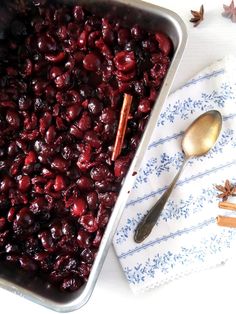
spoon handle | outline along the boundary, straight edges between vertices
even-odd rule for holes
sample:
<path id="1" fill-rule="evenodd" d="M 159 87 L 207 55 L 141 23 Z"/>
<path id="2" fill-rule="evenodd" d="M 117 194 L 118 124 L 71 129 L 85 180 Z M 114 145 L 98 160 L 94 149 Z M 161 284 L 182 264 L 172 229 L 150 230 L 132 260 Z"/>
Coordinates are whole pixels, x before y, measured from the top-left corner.
<path id="1" fill-rule="evenodd" d="M 144 241 L 148 236 L 151 232 L 163 209 L 171 193 L 174 188 L 177 181 L 188 160 L 187 158 L 186 158 L 181 166 L 181 167 L 171 183 L 168 188 L 161 197 L 154 205 L 138 225 L 135 231 L 134 240 L 136 243 L 140 243 Z"/>

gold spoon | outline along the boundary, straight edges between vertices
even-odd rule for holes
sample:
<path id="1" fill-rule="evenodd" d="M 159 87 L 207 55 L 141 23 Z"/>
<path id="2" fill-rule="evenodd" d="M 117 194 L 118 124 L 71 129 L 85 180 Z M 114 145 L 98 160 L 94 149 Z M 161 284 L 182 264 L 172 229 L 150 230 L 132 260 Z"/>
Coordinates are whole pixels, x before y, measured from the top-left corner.
<path id="1" fill-rule="evenodd" d="M 151 232 L 163 209 L 184 167 L 189 160 L 194 157 L 201 156 L 207 153 L 214 145 L 220 133 L 222 126 L 222 118 L 221 113 L 215 110 L 211 110 L 203 114 L 196 119 L 188 128 L 185 132 L 182 142 L 182 149 L 185 155 L 184 161 L 179 171 L 168 188 L 159 200 L 155 204 L 139 224 L 138 224 L 134 237 L 135 242 L 140 243 L 146 239 Z"/>

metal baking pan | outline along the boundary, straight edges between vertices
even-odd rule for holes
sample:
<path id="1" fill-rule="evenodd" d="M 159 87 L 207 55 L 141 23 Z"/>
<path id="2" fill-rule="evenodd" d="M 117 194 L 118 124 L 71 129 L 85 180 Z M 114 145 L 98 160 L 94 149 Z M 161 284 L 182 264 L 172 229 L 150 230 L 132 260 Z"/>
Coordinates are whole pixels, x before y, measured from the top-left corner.
<path id="1" fill-rule="evenodd" d="M 117 18 L 122 21 L 127 26 L 137 23 L 147 30 L 154 31 L 164 31 L 171 39 L 174 46 L 173 58 L 169 69 L 152 112 L 144 134 L 124 182 L 112 214 L 108 223 L 88 280 L 80 290 L 70 294 L 62 293 L 43 282 L 38 278 L 27 275 L 19 270 L 10 269 L 7 265 L 0 264 L 0 286 L 6 289 L 24 297 L 34 302 L 56 311 L 61 312 L 67 312 L 75 310 L 83 306 L 88 300 L 93 290 L 115 232 L 128 197 L 135 180 L 135 176 L 132 176 L 133 172 L 138 170 L 140 166 L 151 135 L 165 100 L 170 90 L 174 77 L 183 54 L 187 39 L 187 34 L 185 25 L 179 16 L 173 12 L 169 10 L 137 0 L 82 0 L 74 1 L 73 3 L 77 2 L 84 5 L 91 11 L 99 15 L 106 16 L 109 18 Z M 0 37 L 3 35 L 3 29 L 6 25 L 1 25 L 1 17 L 0 20 Z M 71 1 L 65 0 L 57 0 L 63 3 L 68 3 Z M 3 2 L 12 1 L 10 0 L 1 0 L 0 10 Z"/>

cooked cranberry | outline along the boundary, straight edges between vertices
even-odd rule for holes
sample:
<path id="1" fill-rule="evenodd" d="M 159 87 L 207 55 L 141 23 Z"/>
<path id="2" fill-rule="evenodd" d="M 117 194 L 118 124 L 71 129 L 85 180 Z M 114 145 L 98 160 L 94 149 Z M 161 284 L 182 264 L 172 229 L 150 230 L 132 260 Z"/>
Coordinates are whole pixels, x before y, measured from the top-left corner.
<path id="1" fill-rule="evenodd" d="M 29 208 L 32 213 L 37 214 L 41 213 L 46 207 L 46 201 L 44 197 L 40 196 L 37 197 L 32 201 L 30 206 Z"/>
<path id="2" fill-rule="evenodd" d="M 78 266 L 78 264 L 77 260 L 69 255 L 64 255 L 58 255 L 55 262 L 54 266 L 54 270 L 58 271 L 62 271 L 62 272 L 66 273 L 70 271 L 76 270 Z"/>
<path id="3" fill-rule="evenodd" d="M 121 28 L 118 32 L 118 36 L 117 40 L 119 45 L 121 46 L 125 46 L 128 42 L 130 38 L 130 31 L 127 29 Z"/>
<path id="4" fill-rule="evenodd" d="M 24 176 L 20 176 L 20 178 L 18 180 L 18 187 L 20 191 L 24 192 L 28 191 L 31 185 L 30 177 L 27 175 L 22 175 Z"/>
<path id="5" fill-rule="evenodd" d="M 159 32 L 155 34 L 155 38 L 157 41 L 159 45 L 160 50 L 166 55 L 170 55 L 169 54 L 172 48 L 172 44 L 170 40 L 164 33 Z"/>
<path id="6" fill-rule="evenodd" d="M 37 270 L 37 264 L 30 258 L 26 256 L 23 256 L 19 258 L 19 260 L 21 268 L 27 271 L 33 272 Z"/>
<path id="7" fill-rule="evenodd" d="M 80 219 L 80 223 L 84 228 L 87 231 L 91 233 L 96 231 L 98 228 L 98 227 L 95 217 L 90 213 L 83 215 Z"/>
<path id="8" fill-rule="evenodd" d="M 48 144 L 54 143 L 52 142 L 55 140 L 56 134 L 55 126 L 50 126 L 47 131 L 45 135 L 45 142 Z"/>
<path id="9" fill-rule="evenodd" d="M 17 112 L 12 110 L 8 110 L 6 116 L 6 120 L 10 125 L 12 128 L 17 129 L 19 128 L 20 124 L 20 120 L 19 116 Z"/>
<path id="10" fill-rule="evenodd" d="M 8 212 L 7 219 L 9 222 L 13 222 L 15 218 L 16 211 L 14 207 L 11 207 Z"/>
<path id="11" fill-rule="evenodd" d="M 98 201 L 98 197 L 97 192 L 93 191 L 92 191 L 88 193 L 86 198 L 88 206 L 90 210 L 95 210 L 97 207 Z"/>
<path id="12" fill-rule="evenodd" d="M 49 75 L 50 79 L 54 79 L 59 76 L 63 74 L 63 73 L 62 69 L 56 66 L 53 66 L 50 70 Z"/>
<path id="13" fill-rule="evenodd" d="M 115 161 L 114 168 L 114 173 L 116 177 L 124 177 L 128 169 L 130 163 L 130 159 L 127 155 L 127 157 L 122 156 L 120 157 Z"/>
<path id="14" fill-rule="evenodd" d="M 5 192 L 10 191 L 8 190 L 14 186 L 14 182 L 12 178 L 9 176 L 6 175 L 4 176 L 3 177 L 0 184 L 0 190 L 1 192 Z"/>
<path id="15" fill-rule="evenodd" d="M 80 190 L 88 191 L 93 189 L 94 188 L 94 184 L 92 180 L 90 178 L 83 176 L 79 178 L 76 183 L 77 183 L 78 186 Z"/>
<path id="16" fill-rule="evenodd" d="M 44 111 L 48 109 L 48 105 L 47 104 L 42 98 L 38 97 L 34 100 L 34 110 L 37 112 Z"/>
<path id="17" fill-rule="evenodd" d="M 99 200 L 102 205 L 107 208 L 112 208 L 114 205 L 116 201 L 117 197 L 117 193 L 113 192 L 107 192 L 105 193 L 99 193 L 98 198 L 99 196 Z"/>
<path id="18" fill-rule="evenodd" d="M 61 191 L 65 189 L 66 188 L 66 184 L 64 179 L 61 175 L 57 175 L 55 179 L 54 188 L 54 190 L 58 192 L 59 191 Z"/>
<path id="19" fill-rule="evenodd" d="M 120 51 L 122 52 L 117 53 L 114 59 L 115 66 L 116 66 L 119 71 L 127 72 L 131 71 L 135 69 L 136 63 L 134 52 Z"/>
<path id="20" fill-rule="evenodd" d="M 37 45 L 41 52 L 45 53 L 50 52 L 56 51 L 57 47 L 57 44 L 54 38 L 48 34 L 43 34 L 45 35 L 41 35 L 37 40 Z"/>
<path id="21" fill-rule="evenodd" d="M 142 113 L 145 113 L 150 112 L 151 108 L 151 104 L 149 100 L 144 98 L 144 99 L 141 100 L 138 107 L 138 111 Z"/>
<path id="22" fill-rule="evenodd" d="M 87 206 L 87 205 L 84 199 L 82 198 L 76 198 L 73 203 L 73 205 L 71 209 L 71 212 L 72 216 L 76 217 L 80 217 L 81 216 L 85 213 Z"/>
<path id="23" fill-rule="evenodd" d="M 142 39 L 143 35 L 143 31 L 140 26 L 136 24 L 137 25 L 135 25 L 131 28 L 131 32 L 132 36 L 135 40 L 139 40 Z"/>
<path id="24" fill-rule="evenodd" d="M 82 138 L 83 136 L 83 132 L 79 129 L 77 125 L 72 125 L 70 128 L 69 133 L 77 138 Z"/>
<path id="25" fill-rule="evenodd" d="M 70 121 L 72 121 L 76 119 L 79 115 L 82 109 L 82 107 L 78 104 L 74 104 L 74 105 L 67 107 L 67 116 Z"/>
<path id="26" fill-rule="evenodd" d="M 51 270 L 52 266 L 52 255 L 51 257 L 50 253 L 46 252 L 39 252 L 34 255 L 34 260 L 38 262 L 39 263 L 42 270 L 47 272 Z"/>
<path id="27" fill-rule="evenodd" d="M 80 35 L 78 41 L 78 45 L 81 49 L 85 49 L 86 45 L 87 45 L 88 33 L 85 29 Z"/>
<path id="28" fill-rule="evenodd" d="M 46 251 L 50 252 L 54 252 L 55 251 L 55 247 L 52 237 L 49 232 L 50 231 L 43 231 L 39 233 L 38 236 L 41 241 L 42 245 L 45 250 Z"/>
<path id="29" fill-rule="evenodd" d="M 25 160 L 25 165 L 35 164 L 34 163 L 36 162 L 37 158 L 36 153 L 33 151 L 29 151 L 29 152 L 26 157 Z"/>
<path id="30" fill-rule="evenodd" d="M 88 85 L 80 85 L 79 91 L 80 95 L 84 98 L 88 98 L 92 96 L 92 90 L 93 92 L 92 88 Z"/>
<path id="31" fill-rule="evenodd" d="M 75 18 L 77 22 L 81 22 L 84 18 L 84 12 L 82 8 L 82 7 L 77 5 L 77 6 L 74 7 L 73 12 L 74 18 Z"/>
<path id="32" fill-rule="evenodd" d="M 103 107 L 101 102 L 97 99 L 95 98 L 91 98 L 88 103 L 88 108 L 89 112 L 93 114 L 94 115 L 99 115 L 101 112 Z"/>
<path id="33" fill-rule="evenodd" d="M 101 163 L 100 165 L 96 166 L 91 169 L 90 174 L 91 178 L 95 181 L 110 180 L 114 179 L 113 178 L 113 175 L 107 166 Z"/>
<path id="34" fill-rule="evenodd" d="M 16 220 L 15 220 L 19 226 L 26 227 L 28 227 L 33 224 L 34 220 L 32 213 L 30 212 L 28 208 L 24 207 L 18 212 L 16 216 Z"/>
<path id="35" fill-rule="evenodd" d="M 54 81 L 56 85 L 57 88 L 64 88 L 69 86 L 70 84 L 70 74 L 67 72 L 63 73 L 63 74 L 56 77 Z"/>
<path id="36" fill-rule="evenodd" d="M 91 128 L 91 126 L 92 122 L 90 117 L 88 113 L 86 112 L 85 111 L 82 115 L 82 116 L 78 122 L 77 121 L 77 126 L 83 131 L 85 131 Z"/>
<path id="37" fill-rule="evenodd" d="M 90 248 L 86 248 L 81 252 L 80 256 L 83 261 L 87 263 L 92 263 L 95 257 L 95 254 L 94 250 L 88 249 Z"/>
<path id="38" fill-rule="evenodd" d="M 80 248 L 87 248 L 91 246 L 92 238 L 91 239 L 91 234 L 86 231 L 82 229 L 81 228 L 78 232 L 77 237 L 77 242 Z"/>
<path id="39" fill-rule="evenodd" d="M 89 71 L 93 71 L 95 72 L 99 70 L 101 66 L 101 61 L 99 57 L 95 54 L 94 53 L 90 53 L 86 55 L 83 61 L 83 65 L 85 69 Z"/>
<path id="40" fill-rule="evenodd" d="M 102 145 L 102 141 L 98 138 L 97 134 L 93 131 L 87 131 L 84 136 L 84 140 L 92 146 L 90 147 L 96 148 L 100 148 Z"/>
<path id="41" fill-rule="evenodd" d="M 116 120 L 117 119 L 115 111 L 108 107 L 104 109 L 103 109 L 102 113 L 100 117 L 100 121 L 104 123 L 105 124 L 113 124 Z"/>
<path id="42" fill-rule="evenodd" d="M 46 54 L 45 57 L 46 60 L 53 63 L 58 63 L 64 60 L 66 56 L 66 53 L 64 52 L 60 52 L 56 54 Z"/>
<path id="43" fill-rule="evenodd" d="M 70 163 L 64 159 L 60 157 L 56 157 L 53 161 L 51 165 L 52 168 L 62 172 L 65 172 L 68 168 Z"/>
<path id="44" fill-rule="evenodd" d="M 61 285 L 61 290 L 64 291 L 70 291 L 72 292 L 77 290 L 81 287 L 83 283 L 80 279 L 73 276 L 71 276 L 69 277 L 64 279 Z"/>

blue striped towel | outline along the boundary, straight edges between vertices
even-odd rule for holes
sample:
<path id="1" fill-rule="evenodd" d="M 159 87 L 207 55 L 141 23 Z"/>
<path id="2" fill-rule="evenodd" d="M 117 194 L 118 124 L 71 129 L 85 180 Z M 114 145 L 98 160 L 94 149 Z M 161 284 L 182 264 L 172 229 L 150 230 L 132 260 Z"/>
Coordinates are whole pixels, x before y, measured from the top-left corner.
<path id="1" fill-rule="evenodd" d="M 218 207 L 217 192 L 214 188 L 214 184 L 223 184 L 226 178 L 236 184 L 236 60 L 232 57 L 227 57 L 205 69 L 179 89 L 168 97 L 157 122 L 141 167 L 131 193 L 113 241 L 116 252 L 131 288 L 135 292 L 141 292 L 192 272 L 210 268 L 226 261 L 232 252 L 232 246 L 236 239 L 236 229 L 220 227 L 216 224 L 216 216 L 223 213 Z M 135 228 L 148 209 L 155 203 L 170 183 L 183 161 L 183 154 L 181 150 L 181 139 L 184 131 L 194 119 L 204 112 L 212 109 L 218 109 L 223 114 L 223 128 L 219 140 L 213 149 L 205 156 L 191 160 L 186 167 L 174 190 L 151 235 L 142 243 L 138 244 L 134 242 L 133 237 Z"/>

